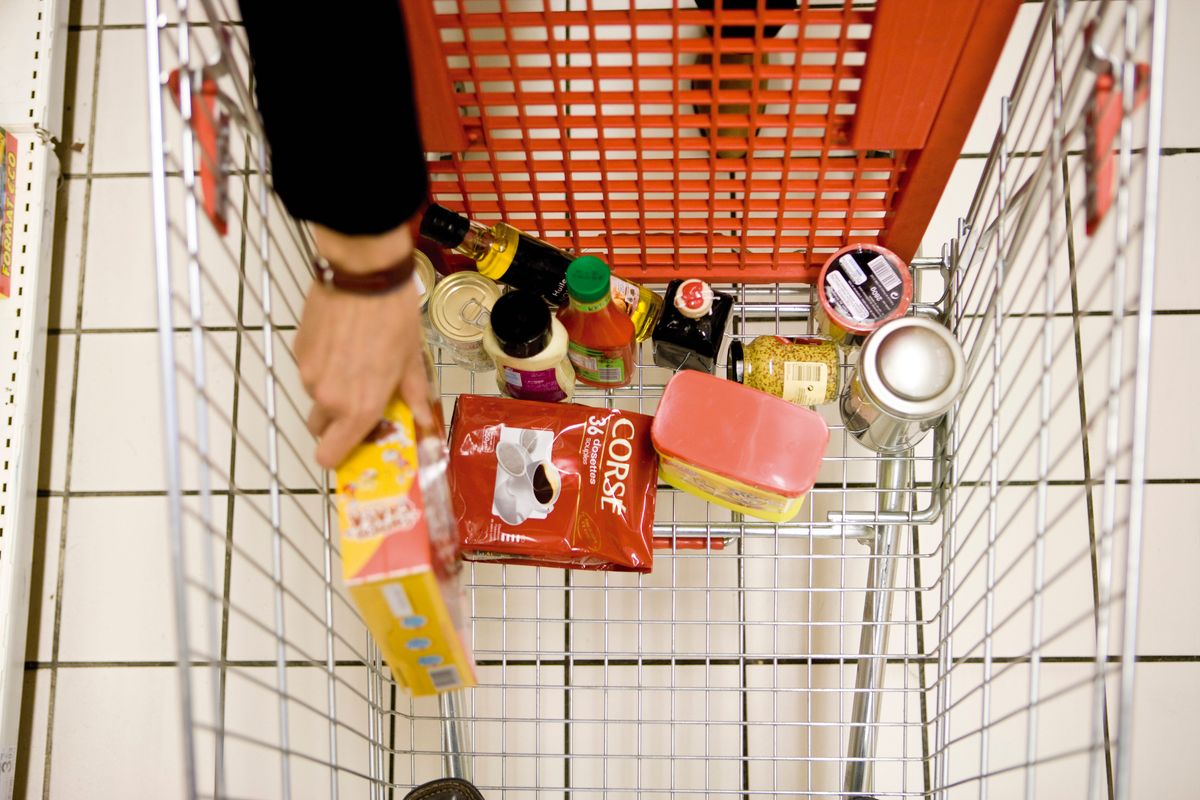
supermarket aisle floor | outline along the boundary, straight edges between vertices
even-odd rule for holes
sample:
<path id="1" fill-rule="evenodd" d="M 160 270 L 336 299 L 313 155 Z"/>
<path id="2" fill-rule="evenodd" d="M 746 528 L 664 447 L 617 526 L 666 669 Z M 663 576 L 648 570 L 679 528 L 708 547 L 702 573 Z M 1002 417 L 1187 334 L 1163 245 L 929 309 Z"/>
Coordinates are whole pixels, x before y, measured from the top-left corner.
<path id="1" fill-rule="evenodd" d="M 74 0 L 66 104 L 66 178 L 59 197 L 37 552 L 39 578 L 32 603 L 18 795 L 33 798 L 175 797 L 180 790 L 179 733 L 160 448 L 145 105 L 144 44 L 140 3 L 127 0 Z M 1194 565 L 1200 562 L 1200 442 L 1196 427 L 1165 415 L 1152 421 L 1142 619 L 1135 757 L 1136 796 L 1179 797 L 1200 783 L 1196 722 L 1200 717 L 1200 641 L 1192 612 L 1200 606 L 1200 582 L 1194 581 Z M 1200 49 L 1187 39 L 1200 29 L 1200 4 L 1176 1 L 1170 49 L 1162 214 L 1154 395 L 1186 398 L 1200 396 L 1200 374 L 1183 363 L 1177 346 L 1200 339 L 1200 274 L 1191 268 L 1196 184 L 1200 177 L 1200 106 L 1187 97 L 1187 85 L 1200 70 Z M 985 130 L 972 135 L 927 239 L 931 253 L 952 233 L 954 217 L 968 206 L 989 137 Z M 1012 76 L 1022 48 L 1009 47 L 1000 74 Z"/>

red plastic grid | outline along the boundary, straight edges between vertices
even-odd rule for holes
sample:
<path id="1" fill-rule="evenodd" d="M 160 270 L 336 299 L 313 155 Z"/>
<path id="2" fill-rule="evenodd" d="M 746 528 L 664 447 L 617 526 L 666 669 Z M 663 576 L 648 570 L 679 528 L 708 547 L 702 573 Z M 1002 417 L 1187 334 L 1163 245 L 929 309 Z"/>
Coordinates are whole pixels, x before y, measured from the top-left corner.
<path id="1" fill-rule="evenodd" d="M 426 146 L 431 152 L 431 190 L 436 201 L 485 223 L 501 219 L 565 248 L 603 255 L 619 273 L 652 281 L 705 271 L 713 280 L 757 282 L 812 280 L 827 256 L 847 243 L 880 241 L 897 203 L 904 166 L 912 151 L 854 151 L 849 144 L 877 12 L 870 7 L 799 0 L 795 10 L 734 10 L 717 3 L 712 11 L 678 7 L 686 0 L 614 0 L 434 0 L 407 1 Z M 753 29 L 753 38 L 726 38 L 709 32 L 735 26 Z M 431 114 L 443 132 L 431 136 Z M 774 37 L 764 36 L 764 28 L 780 28 Z M 930 0 L 892 0 L 916 5 Z M 461 130 L 445 124 L 456 117 Z"/>

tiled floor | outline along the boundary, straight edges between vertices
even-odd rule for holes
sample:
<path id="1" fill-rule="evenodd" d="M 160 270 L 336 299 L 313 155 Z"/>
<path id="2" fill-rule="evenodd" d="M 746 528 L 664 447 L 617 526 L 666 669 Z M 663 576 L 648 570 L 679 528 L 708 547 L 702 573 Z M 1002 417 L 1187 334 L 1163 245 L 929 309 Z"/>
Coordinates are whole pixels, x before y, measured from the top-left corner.
<path id="1" fill-rule="evenodd" d="M 151 240 L 141 4 L 132 0 L 73 0 L 64 145 L 66 179 L 59 194 L 37 544 L 17 792 L 29 798 L 158 798 L 179 796 L 184 781 L 167 521 Z M 762 537 L 729 554 L 665 556 L 645 578 L 479 565 L 469 570 L 481 684 L 468 700 L 478 782 L 494 797 L 629 797 L 642 786 L 647 797 L 837 791 L 851 705 L 856 647 L 867 551 L 853 540 Z M 203 249 L 216 253 L 205 298 L 212 456 L 246 493 L 217 495 L 213 517 L 227 547 L 228 621 L 221 621 L 220 655 L 233 665 L 221 686 L 225 730 L 258 739 L 229 739 L 224 772 L 230 797 L 276 797 L 282 789 L 277 750 L 288 735 L 292 797 L 328 797 L 330 735 L 337 745 L 341 797 L 363 797 L 378 768 L 400 785 L 441 773 L 435 704 L 392 699 L 360 664 L 368 646 L 337 583 L 325 583 L 322 514 L 302 423 L 303 395 L 286 354 L 279 354 L 282 485 L 282 554 L 288 639 L 286 676 L 276 674 L 268 463 L 263 459 L 266 418 L 257 264 L 236 226 L 225 240 L 204 227 Z M 1200 557 L 1200 441 L 1185 412 L 1200 389 L 1186 353 L 1200 330 L 1200 285 L 1190 259 L 1200 161 L 1200 113 L 1193 98 L 1200 2 L 1171 2 L 1155 335 L 1133 753 L 1133 797 L 1184 798 L 1199 784 L 1200 634 L 1193 615 L 1200 598 L 1193 567 Z M 1051 420 L 1065 455 L 1049 470 L 1046 618 L 1039 753 L 1068 752 L 1086 741 L 1093 632 L 1089 627 L 1092 585 L 1087 536 L 1103 503 L 1077 442 L 1080 407 L 1102 426 L 1106 357 L 1083 369 L 1087 397 L 1076 398 L 1075 334 L 1068 319 L 1056 328 L 1055 387 L 1068 393 Z M 1031 540 L 1006 534 L 1036 527 L 1034 486 L 1014 487 L 998 524 L 988 518 L 986 446 L 972 439 L 961 459 L 964 475 L 984 488 L 959 493 L 955 579 L 962 598 L 984 598 L 989 567 L 996 573 L 993 703 L 996 709 L 1019 708 L 1030 692 L 1029 669 L 1016 658 L 1030 648 Z M 925 528 L 899 578 L 880 748 L 893 757 L 876 768 L 880 792 L 921 793 L 924 706 L 936 664 L 909 656 L 934 652 L 937 627 L 912 624 L 939 606 L 940 528 Z M 1039 8 L 1026 2 L 981 113 L 927 236 L 925 253 L 938 253 L 971 201 L 999 115 L 999 97 L 1013 81 Z M 871 479 L 873 465 L 835 433 L 840 455 L 827 461 L 812 507 L 839 509 L 844 483 Z M 980 719 L 984 665 L 968 662 L 953 670 L 954 719 Z M 1040 346 L 1033 326 L 1009 319 L 1008 380 L 1035 407 L 1037 386 L 1022 384 L 1022 356 Z M 1026 716 L 997 723 L 989 756 L 993 770 L 1020 764 L 1025 756 Z M 961 602 L 954 632 L 957 656 L 981 660 L 986 606 Z M 978 722 L 950 730 L 951 781 L 979 773 Z M 1079 759 L 1063 758 L 1037 773 L 1041 796 L 1083 796 Z M 659 518 L 727 519 L 684 497 L 665 493 Z M 1005 473 L 1030 484 L 1038 475 L 1035 453 L 1020 442 Z M 1080 324 L 1080 345 L 1100 353 L 1112 332 L 1104 318 Z M 327 586 L 337 680 L 303 661 L 325 659 Z M 445 371 L 442 388 L 454 392 L 485 388 L 489 379 Z M 1036 416 L 1013 398 L 1011 430 L 1036 437 Z M 282 320 L 299 305 L 298 285 L 278 272 Z M 211 708 L 209 670 L 196 666 L 194 708 Z M 993 782 L 993 797 L 1015 796 L 1025 788 L 1018 770 Z M 211 777 L 211 727 L 200 726 L 198 772 Z M 377 766 L 369 760 L 368 738 L 387 741 L 400 755 Z M 289 724 L 279 731 L 279 680 L 286 680 Z M 191 365 L 190 339 L 176 336 L 181 362 Z M 184 473 L 185 488 L 197 489 L 202 473 Z M 184 430 L 195 430 L 191 406 L 182 409 Z M 394 702 L 404 717 L 371 713 Z M 1002 543 L 989 550 L 986 537 L 999 527 Z M 193 607 L 203 629 L 205 603 Z M 1036 297 L 1032 281 L 1018 297 Z"/>

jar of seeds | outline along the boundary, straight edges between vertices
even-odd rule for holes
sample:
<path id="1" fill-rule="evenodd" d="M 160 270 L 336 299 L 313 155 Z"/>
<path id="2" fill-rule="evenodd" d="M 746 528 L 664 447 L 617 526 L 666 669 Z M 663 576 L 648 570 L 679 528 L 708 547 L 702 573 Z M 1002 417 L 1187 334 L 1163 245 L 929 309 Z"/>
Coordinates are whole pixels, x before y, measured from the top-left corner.
<path id="1" fill-rule="evenodd" d="M 760 336 L 748 344 L 732 341 L 729 351 L 728 378 L 802 406 L 814 406 L 835 400 L 838 396 L 839 364 L 838 347 L 831 340 L 819 338 L 786 338 L 775 336 Z"/>

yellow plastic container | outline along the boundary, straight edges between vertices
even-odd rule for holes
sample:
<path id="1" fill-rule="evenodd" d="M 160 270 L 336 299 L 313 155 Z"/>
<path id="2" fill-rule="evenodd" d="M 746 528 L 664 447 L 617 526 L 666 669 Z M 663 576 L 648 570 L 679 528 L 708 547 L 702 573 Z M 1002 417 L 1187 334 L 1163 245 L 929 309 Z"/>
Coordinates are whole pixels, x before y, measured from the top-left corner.
<path id="1" fill-rule="evenodd" d="M 726 508 L 767 521 L 787 522 L 796 516 L 815 480 L 829 440 L 829 430 L 819 414 L 752 388 L 696 371 L 680 371 L 667 385 L 654 418 L 651 438 L 660 457 L 660 478 L 669 485 Z"/>

